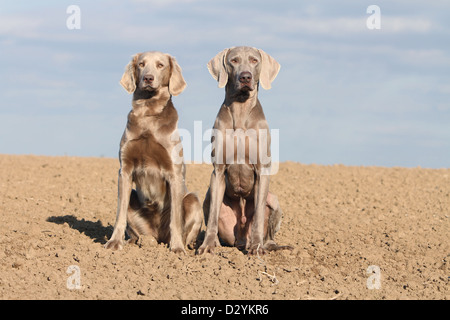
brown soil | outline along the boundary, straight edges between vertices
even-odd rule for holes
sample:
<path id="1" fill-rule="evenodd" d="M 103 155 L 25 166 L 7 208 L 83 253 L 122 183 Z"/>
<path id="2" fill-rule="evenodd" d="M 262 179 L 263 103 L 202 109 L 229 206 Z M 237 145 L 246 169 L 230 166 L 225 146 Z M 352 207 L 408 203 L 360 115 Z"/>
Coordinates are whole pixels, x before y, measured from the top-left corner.
<path id="1" fill-rule="evenodd" d="M 235 248 L 220 247 L 214 255 L 198 256 L 190 249 L 184 257 L 171 253 L 166 246 L 146 237 L 139 245 L 127 245 L 122 251 L 114 252 L 102 248 L 112 231 L 115 219 L 118 163 L 117 159 L 0 155 L 0 298 L 5 299 L 380 299 L 449 299 L 450 221 L 450 170 L 302 165 L 291 162 L 281 163 L 279 173 L 271 178 L 271 191 L 277 194 L 284 213 L 281 229 L 276 238 L 279 244 L 289 244 L 296 248 L 292 251 L 281 251 L 258 257 L 249 257 Z M 197 191 L 202 201 L 207 188 L 212 167 L 208 165 L 188 165 L 186 182 L 190 191 Z M 80 271 L 80 289 L 74 288 L 76 269 Z M 368 267 L 374 265 L 380 268 L 379 274 L 367 273 Z M 367 279 L 380 278 L 379 287 Z"/>

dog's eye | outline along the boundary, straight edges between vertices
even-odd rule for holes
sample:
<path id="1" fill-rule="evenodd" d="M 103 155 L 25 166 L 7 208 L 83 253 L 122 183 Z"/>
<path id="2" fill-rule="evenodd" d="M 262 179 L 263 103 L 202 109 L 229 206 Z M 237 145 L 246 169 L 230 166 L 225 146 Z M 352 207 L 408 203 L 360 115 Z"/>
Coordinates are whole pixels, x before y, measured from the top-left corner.
<path id="1" fill-rule="evenodd" d="M 254 58 L 252 58 L 251 57 L 250 62 L 254 64 L 258 63 L 258 60 Z"/>
<path id="2" fill-rule="evenodd" d="M 238 59 L 236 58 L 234 58 L 230 60 L 232 63 L 238 63 Z"/>
<path id="3" fill-rule="evenodd" d="M 160 69 L 164 67 L 165 66 L 161 63 L 158 63 L 157 65 L 158 66 L 156 67 Z"/>
<path id="4" fill-rule="evenodd" d="M 137 65 L 140 65 L 138 66 L 142 68 L 146 65 L 142 62 Z"/>

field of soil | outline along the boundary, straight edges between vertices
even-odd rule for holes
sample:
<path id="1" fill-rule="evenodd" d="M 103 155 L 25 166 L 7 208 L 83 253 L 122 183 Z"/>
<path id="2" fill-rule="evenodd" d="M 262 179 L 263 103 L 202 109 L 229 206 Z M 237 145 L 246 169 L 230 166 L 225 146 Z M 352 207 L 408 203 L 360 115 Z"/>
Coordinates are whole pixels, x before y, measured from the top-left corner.
<path id="1" fill-rule="evenodd" d="M 284 214 L 282 225 L 276 239 L 279 244 L 293 246 L 295 250 L 273 252 L 263 256 L 248 256 L 233 247 L 219 247 L 214 255 L 196 255 L 194 250 L 188 250 L 186 255 L 180 256 L 170 252 L 166 246 L 146 237 L 137 245 L 128 244 L 120 251 L 105 250 L 103 246 L 112 233 L 117 207 L 117 175 L 119 164 L 118 159 L 0 155 L 0 299 L 262 299 L 450 299 L 450 169 L 359 167 L 306 165 L 290 162 L 281 163 L 279 172 L 271 178 L 270 191 L 277 195 Z M 202 201 L 208 186 L 212 165 L 187 165 L 187 183 L 189 191 L 196 191 Z"/>

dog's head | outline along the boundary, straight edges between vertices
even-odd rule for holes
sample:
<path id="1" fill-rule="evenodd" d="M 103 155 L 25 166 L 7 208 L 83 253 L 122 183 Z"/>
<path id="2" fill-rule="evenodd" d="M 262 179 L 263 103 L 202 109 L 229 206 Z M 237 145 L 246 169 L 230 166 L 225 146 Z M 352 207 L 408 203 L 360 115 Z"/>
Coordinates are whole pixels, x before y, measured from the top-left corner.
<path id="1" fill-rule="evenodd" d="M 237 92 L 247 92 L 255 90 L 260 82 L 263 88 L 267 90 L 271 88 L 271 83 L 277 75 L 280 69 L 279 63 L 273 58 L 262 50 L 251 47 L 241 46 L 243 47 L 235 47 L 226 49 L 217 54 L 207 65 L 208 69 L 211 74 L 218 82 L 220 88 L 227 86 Z"/>
<path id="2" fill-rule="evenodd" d="M 155 51 L 135 54 L 131 61 L 127 66 L 120 82 L 120 83 L 128 93 L 132 93 L 137 90 L 153 92 L 158 90 L 162 87 L 168 87 L 170 94 L 175 96 L 181 93 L 187 85 L 182 75 L 180 67 L 173 56 Z"/>

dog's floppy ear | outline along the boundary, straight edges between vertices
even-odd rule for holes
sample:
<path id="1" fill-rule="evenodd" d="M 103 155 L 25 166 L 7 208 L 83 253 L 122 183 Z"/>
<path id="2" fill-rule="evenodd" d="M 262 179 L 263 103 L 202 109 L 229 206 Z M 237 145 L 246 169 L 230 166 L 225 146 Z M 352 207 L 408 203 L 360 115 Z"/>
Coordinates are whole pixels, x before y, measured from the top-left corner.
<path id="1" fill-rule="evenodd" d="M 266 53 L 262 50 L 258 49 L 262 59 L 261 64 L 261 70 L 259 82 L 264 89 L 269 90 L 271 87 L 271 83 L 276 77 L 280 69 L 280 64 L 272 57 Z"/>
<path id="2" fill-rule="evenodd" d="M 227 84 L 228 80 L 228 74 L 225 67 L 225 58 L 227 54 L 230 49 L 224 49 L 224 50 L 220 52 L 213 58 L 208 62 L 207 66 L 210 73 L 217 82 L 218 80 L 218 88 L 222 88 Z"/>
<path id="3" fill-rule="evenodd" d="M 120 83 L 123 87 L 129 94 L 133 93 L 136 89 L 136 81 L 135 77 L 136 71 L 136 63 L 140 53 L 136 54 L 136 56 L 135 54 L 129 64 L 125 67 L 125 70 L 123 75 L 120 81 Z"/>
<path id="4" fill-rule="evenodd" d="M 171 67 L 171 73 L 169 81 L 169 93 L 172 95 L 176 96 L 180 94 L 185 88 L 186 87 L 186 83 L 182 75 L 182 71 L 175 58 L 169 55 L 169 59 Z"/>

